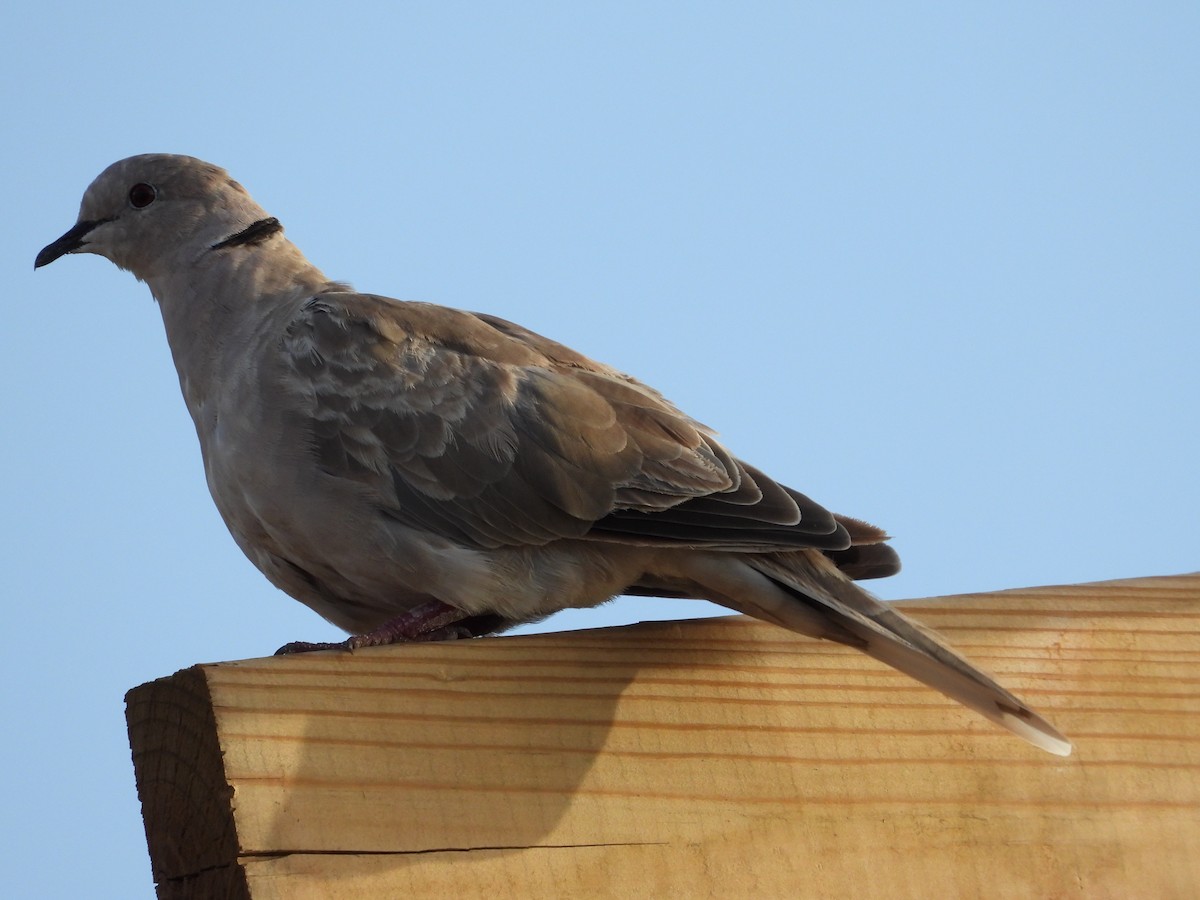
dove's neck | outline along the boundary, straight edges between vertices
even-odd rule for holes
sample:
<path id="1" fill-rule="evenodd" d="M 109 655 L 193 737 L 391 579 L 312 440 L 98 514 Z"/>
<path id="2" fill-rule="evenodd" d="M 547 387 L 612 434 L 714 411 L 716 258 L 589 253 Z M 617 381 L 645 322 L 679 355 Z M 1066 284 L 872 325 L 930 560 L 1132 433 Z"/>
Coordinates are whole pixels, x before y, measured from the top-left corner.
<path id="1" fill-rule="evenodd" d="M 245 377 L 253 366 L 255 348 L 266 342 L 276 342 L 299 307 L 309 298 L 330 286 L 329 280 L 289 241 L 279 233 L 261 244 L 188 254 L 181 251 L 181 256 L 145 279 L 159 304 L 186 403 L 199 429 L 210 401 L 228 390 L 232 382 Z"/>

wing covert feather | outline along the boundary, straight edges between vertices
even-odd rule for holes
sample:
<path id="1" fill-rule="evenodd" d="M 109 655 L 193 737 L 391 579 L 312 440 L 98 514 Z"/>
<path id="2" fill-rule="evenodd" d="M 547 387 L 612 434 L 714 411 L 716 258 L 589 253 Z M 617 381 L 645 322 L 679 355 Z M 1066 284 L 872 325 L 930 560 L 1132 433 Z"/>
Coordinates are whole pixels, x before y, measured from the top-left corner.
<path id="1" fill-rule="evenodd" d="M 652 389 L 548 339 L 503 320 L 420 303 L 403 303 L 372 295 L 336 292 L 319 295 L 306 303 L 287 331 L 282 348 L 289 363 L 286 380 L 308 420 L 315 459 L 329 476 L 356 480 L 367 490 L 382 513 L 402 523 L 480 548 L 543 543 L 560 538 L 589 538 L 659 544 L 709 545 L 745 549 L 849 546 L 850 536 L 828 511 L 731 456 L 706 427 L 684 415 Z"/>

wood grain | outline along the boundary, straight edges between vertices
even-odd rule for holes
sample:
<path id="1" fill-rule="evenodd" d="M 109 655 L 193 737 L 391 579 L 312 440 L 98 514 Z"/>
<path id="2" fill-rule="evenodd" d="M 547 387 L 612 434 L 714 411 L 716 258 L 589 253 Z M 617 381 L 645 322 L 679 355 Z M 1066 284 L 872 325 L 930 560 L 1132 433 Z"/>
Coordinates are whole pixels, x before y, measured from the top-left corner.
<path id="1" fill-rule="evenodd" d="M 131 744 L 160 897 L 350 898 L 414 895 L 469 897 L 844 897 L 885 896 L 1192 897 L 1200 880 L 1200 574 L 940 598 L 900 604 L 1035 705 L 1076 743 L 1076 754 L 1063 760 L 1037 750 L 944 698 L 859 654 L 739 617 L 202 665 L 135 689 L 127 696 Z"/>

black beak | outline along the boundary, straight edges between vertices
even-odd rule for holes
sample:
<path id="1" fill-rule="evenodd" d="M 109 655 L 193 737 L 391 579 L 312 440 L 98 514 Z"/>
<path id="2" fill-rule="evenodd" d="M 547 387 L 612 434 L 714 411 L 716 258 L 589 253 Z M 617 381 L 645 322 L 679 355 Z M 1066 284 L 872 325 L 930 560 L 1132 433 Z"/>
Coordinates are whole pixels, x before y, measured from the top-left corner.
<path id="1" fill-rule="evenodd" d="M 81 221 L 59 238 L 42 249 L 37 255 L 35 262 L 35 269 L 51 263 L 60 257 L 79 249 L 85 242 L 85 237 L 96 227 L 110 219 Z"/>

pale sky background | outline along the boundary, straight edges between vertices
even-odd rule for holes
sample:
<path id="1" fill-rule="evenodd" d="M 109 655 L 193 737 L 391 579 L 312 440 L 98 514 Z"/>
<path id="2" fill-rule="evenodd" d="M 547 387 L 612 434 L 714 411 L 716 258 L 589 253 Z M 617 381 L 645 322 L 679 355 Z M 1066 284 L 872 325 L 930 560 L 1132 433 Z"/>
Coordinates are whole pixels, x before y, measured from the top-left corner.
<path id="1" fill-rule="evenodd" d="M 720 431 L 735 452 L 827 505 L 890 529 L 906 570 L 875 588 L 887 599 L 1180 572 L 1200 568 L 1197 413 L 1200 268 L 1200 6 L 1194 3 L 631 4 L 437 3 L 10 3 L 0 15 L 4 213 L 0 220 L 0 259 L 9 284 L 0 339 L 4 560 L 4 894 L 14 897 L 151 898 L 153 891 L 122 712 L 125 690 L 198 662 L 264 656 L 288 640 L 337 638 L 337 631 L 268 584 L 233 545 L 211 502 L 156 308 L 144 286 L 98 257 L 70 257 L 34 274 L 34 253 L 74 223 L 82 191 L 109 162 L 142 151 L 189 153 L 227 167 L 328 275 L 369 291 L 500 314 L 638 376 Z M 704 613 L 699 603 L 623 600 L 596 611 L 559 616 L 542 627 L 584 627 Z"/>

